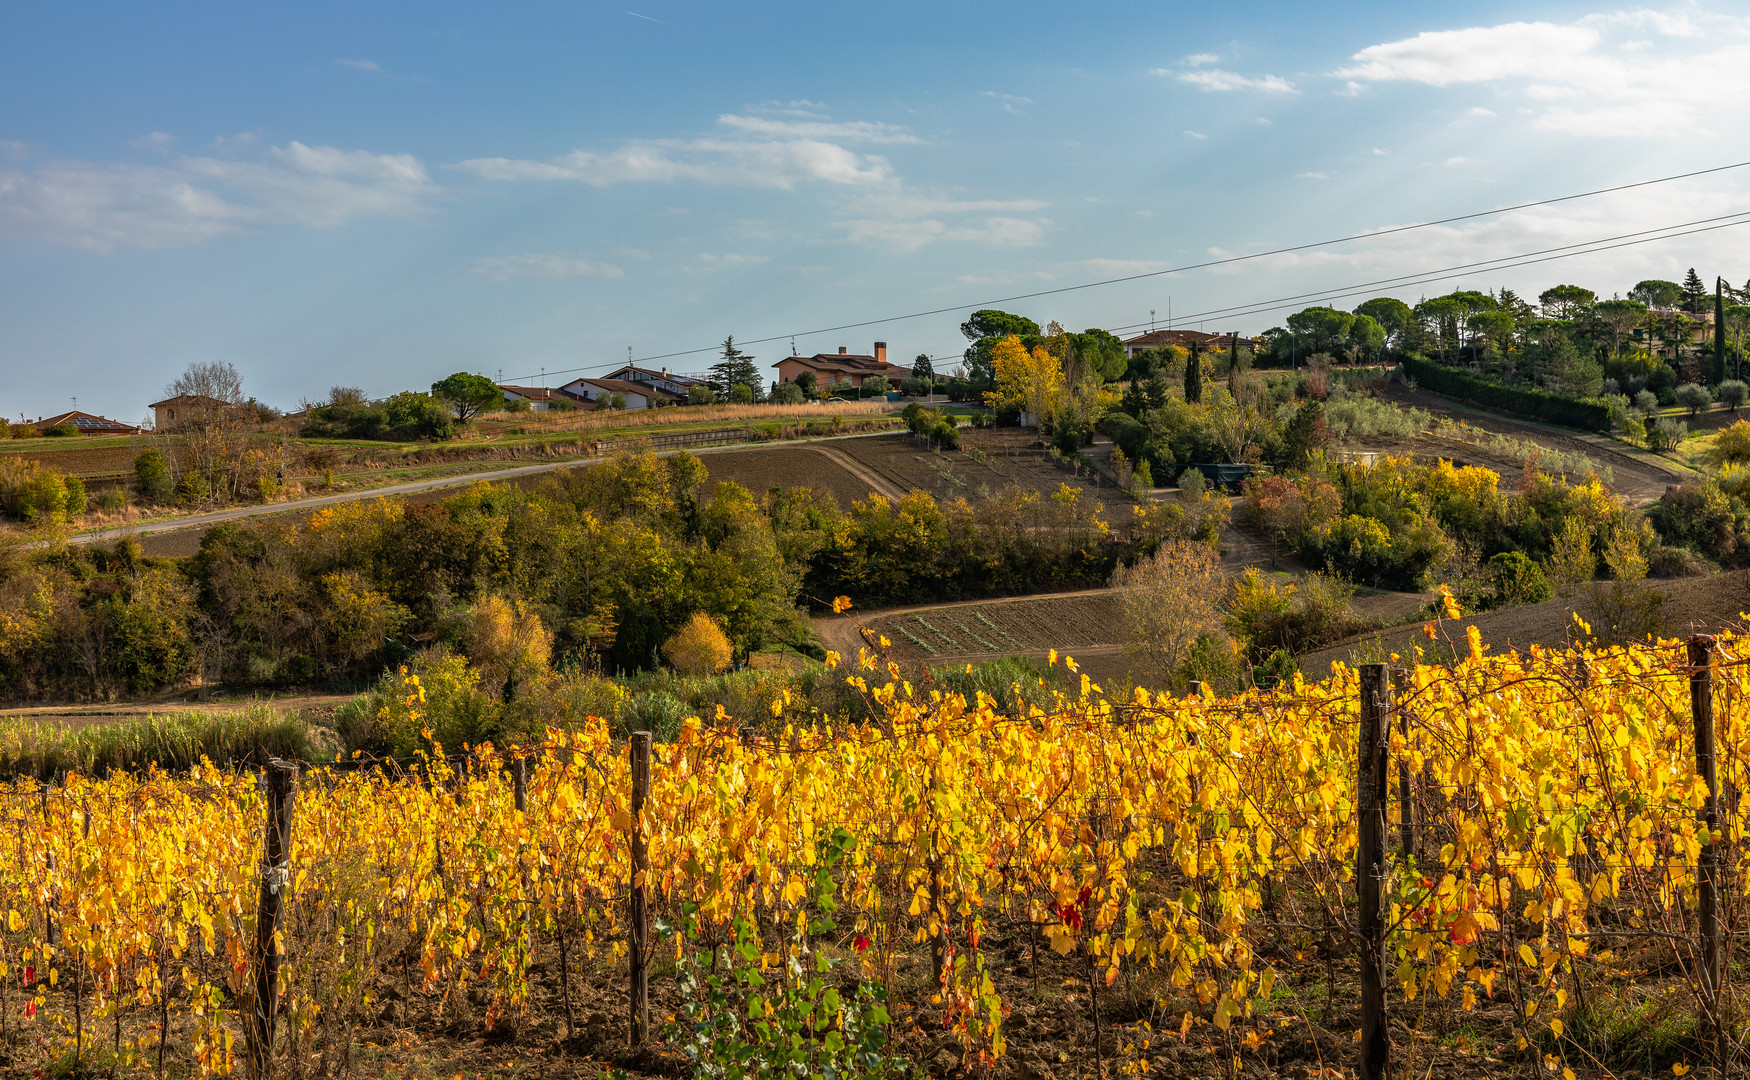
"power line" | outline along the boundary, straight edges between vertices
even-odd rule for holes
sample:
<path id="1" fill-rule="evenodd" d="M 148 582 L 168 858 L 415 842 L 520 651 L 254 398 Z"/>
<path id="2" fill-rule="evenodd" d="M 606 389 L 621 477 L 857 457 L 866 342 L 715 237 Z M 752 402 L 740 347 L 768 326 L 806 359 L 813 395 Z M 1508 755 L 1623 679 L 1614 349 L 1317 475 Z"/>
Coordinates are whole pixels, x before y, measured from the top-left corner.
<path id="1" fill-rule="evenodd" d="M 1055 295 L 1239 263 L 1356 241 L 1386 236 L 1625 191 L 1748 167 L 1750 160 L 1497 208 L 1446 217 L 1426 222 L 1361 232 L 1331 239 L 1288 246 L 1241 255 L 986 300 L 918 311 L 901 315 L 859 321 L 807 331 L 786 333 L 746 340 L 742 344 L 763 344 L 798 336 L 824 334 Z M 640 357 L 638 364 L 712 352 L 716 345 Z M 614 366 L 610 364 L 595 364 L 557 370 L 551 374 L 565 374 Z M 1198 315 L 1177 316 L 1174 321 L 1194 320 Z"/>
<path id="2" fill-rule="evenodd" d="M 1616 242 L 1636 238 L 1635 243 L 1647 243 L 1708 230 L 1691 227 L 1710 225 L 1721 227 L 1746 223 L 1750 218 L 1750 210 L 1738 212 L 1565 245 L 1531 251 L 1432 270 L 1427 270 L 1341 287 L 1337 290 L 1323 289 L 1273 299 L 1196 312 L 1182 318 L 1199 319 L 1250 314 L 1320 297 L 1336 298 L 1354 292 L 1421 284 L 1475 272 L 1488 272 L 1552 260 L 1541 256 L 1564 258 L 1631 245 Z M 1112 332 L 1139 328 L 1143 323 L 1111 327 Z"/>

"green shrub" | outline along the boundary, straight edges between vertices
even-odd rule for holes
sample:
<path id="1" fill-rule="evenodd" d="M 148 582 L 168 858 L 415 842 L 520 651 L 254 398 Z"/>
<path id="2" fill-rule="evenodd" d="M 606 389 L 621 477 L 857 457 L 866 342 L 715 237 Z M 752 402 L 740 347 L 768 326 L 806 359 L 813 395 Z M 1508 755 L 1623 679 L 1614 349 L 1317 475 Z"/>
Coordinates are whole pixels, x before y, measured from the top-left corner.
<path id="1" fill-rule="evenodd" d="M 134 468 L 136 483 L 141 494 L 153 503 L 168 503 L 174 495 L 175 484 L 169 460 L 159 449 L 150 448 L 141 451 L 134 458 Z"/>
<path id="2" fill-rule="evenodd" d="M 66 479 L 58 473 L 34 460 L 22 460 L 9 456 L 0 460 L 0 510 L 13 517 L 32 524 L 45 524 L 64 520 L 67 515 L 69 494 Z M 84 492 L 82 482 L 78 489 L 80 514 L 84 509 Z"/>
<path id="3" fill-rule="evenodd" d="M 1493 581 L 1494 593 L 1492 607 L 1504 607 L 1540 603 L 1551 598 L 1553 589 L 1540 567 L 1520 552 L 1502 552 L 1489 559 L 1487 566 Z"/>
<path id="4" fill-rule="evenodd" d="M 1687 409 L 1693 417 L 1706 408 L 1713 402 L 1713 394 L 1706 386 L 1691 383 L 1677 386 L 1674 391 L 1677 403 Z"/>
<path id="5" fill-rule="evenodd" d="M 65 504 L 64 513 L 69 520 L 84 516 L 88 508 L 87 493 L 83 482 L 78 476 L 69 476 L 64 479 L 65 495 Z"/>
<path id="6" fill-rule="evenodd" d="M 1588 430 L 1604 431 L 1610 428 L 1610 407 L 1604 403 L 1568 397 L 1533 387 L 1506 384 L 1480 375 L 1434 362 L 1413 354 L 1405 357 L 1403 364 L 1406 376 L 1415 379 L 1423 388 L 1476 403 L 1543 419 L 1556 423 Z"/>
<path id="7" fill-rule="evenodd" d="M 52 425 L 43 432 L 46 437 L 76 437 L 81 434 L 80 429 L 71 422 Z"/>
<path id="8" fill-rule="evenodd" d="M 1661 452 L 1673 451 L 1688 438 L 1689 430 L 1685 422 L 1670 418 L 1662 418 L 1647 427 L 1646 442 L 1649 449 Z"/>

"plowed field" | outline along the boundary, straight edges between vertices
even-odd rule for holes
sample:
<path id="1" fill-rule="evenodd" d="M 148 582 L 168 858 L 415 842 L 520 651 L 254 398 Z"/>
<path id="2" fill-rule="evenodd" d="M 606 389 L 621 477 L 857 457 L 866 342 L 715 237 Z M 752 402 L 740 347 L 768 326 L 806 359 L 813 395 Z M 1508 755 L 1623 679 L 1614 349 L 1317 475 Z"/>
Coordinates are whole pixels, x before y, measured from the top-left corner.
<path id="1" fill-rule="evenodd" d="M 773 488 L 810 487 L 831 492 L 842 507 L 867 497 L 873 487 L 868 481 L 855 475 L 838 462 L 835 455 L 821 452 L 812 447 L 775 447 L 714 452 L 700 456 L 708 472 L 707 495 L 724 481 L 736 482 L 757 496 Z M 832 444 L 837 447 L 864 440 L 853 439 Z"/>

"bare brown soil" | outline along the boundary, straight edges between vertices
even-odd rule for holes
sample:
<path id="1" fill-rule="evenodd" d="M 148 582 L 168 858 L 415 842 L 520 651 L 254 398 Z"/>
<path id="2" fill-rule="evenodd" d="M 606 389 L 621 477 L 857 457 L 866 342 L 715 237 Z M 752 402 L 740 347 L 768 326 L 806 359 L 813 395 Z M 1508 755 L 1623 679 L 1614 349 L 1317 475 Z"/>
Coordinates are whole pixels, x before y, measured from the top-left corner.
<path id="1" fill-rule="evenodd" d="M 821 444 L 802 447 L 754 448 L 715 452 L 701 458 L 708 472 L 707 491 L 713 491 L 720 482 L 734 481 L 758 496 L 774 488 L 811 487 L 831 492 L 842 506 L 867 497 L 871 491 L 892 495 L 879 478 L 857 468 L 854 461 L 833 447 Z"/>
<path id="2" fill-rule="evenodd" d="M 833 448 L 851 458 L 898 491 L 925 490 L 939 500 L 963 498 L 975 503 L 997 497 L 1015 488 L 1038 492 L 1054 492 L 1063 484 L 1087 489 L 1088 495 L 1107 504 L 1109 515 L 1115 506 L 1129 503 L 1129 497 L 1116 489 L 1109 480 L 1084 468 L 1078 473 L 1070 467 L 1049 460 L 1035 433 L 1016 429 L 961 429 L 962 449 L 958 451 L 936 449 L 909 433 L 833 443 Z"/>

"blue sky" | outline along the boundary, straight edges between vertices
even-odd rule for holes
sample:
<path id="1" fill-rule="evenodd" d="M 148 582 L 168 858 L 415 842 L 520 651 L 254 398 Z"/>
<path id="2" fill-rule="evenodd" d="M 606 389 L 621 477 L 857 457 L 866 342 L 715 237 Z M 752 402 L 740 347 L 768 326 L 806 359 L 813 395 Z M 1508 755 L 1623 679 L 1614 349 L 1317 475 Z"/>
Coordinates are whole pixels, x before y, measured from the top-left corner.
<path id="1" fill-rule="evenodd" d="M 32 417 L 78 406 L 131 421 L 190 360 L 232 360 L 255 396 L 288 409 L 341 383 L 383 395 L 465 369 L 517 379 L 703 347 L 794 332 L 804 353 L 887 340 L 895 358 L 958 352 L 961 311 L 822 335 L 805 331 L 1176 266 L 1749 159 L 1750 20 L 1733 8 L 1688 5 L 1637 11 L 1585 5 L 1279 4 L 693 4 L 623 0 L 614 4 L 8 5 L 0 26 L 0 413 Z M 1284 311 L 1190 319 L 1201 312 L 1750 209 L 1750 169 L 1510 215 L 1007 305 L 1074 328 L 1167 322 L 1252 332 L 1280 322 Z M 1412 300 L 1458 286 L 1536 291 L 1569 280 L 1609 294 L 1648 276 L 1750 279 L 1744 228 L 1386 292 Z M 709 366 L 703 353 L 652 362 L 679 371 Z M 789 338 L 751 348 L 767 364 L 789 352 Z"/>

